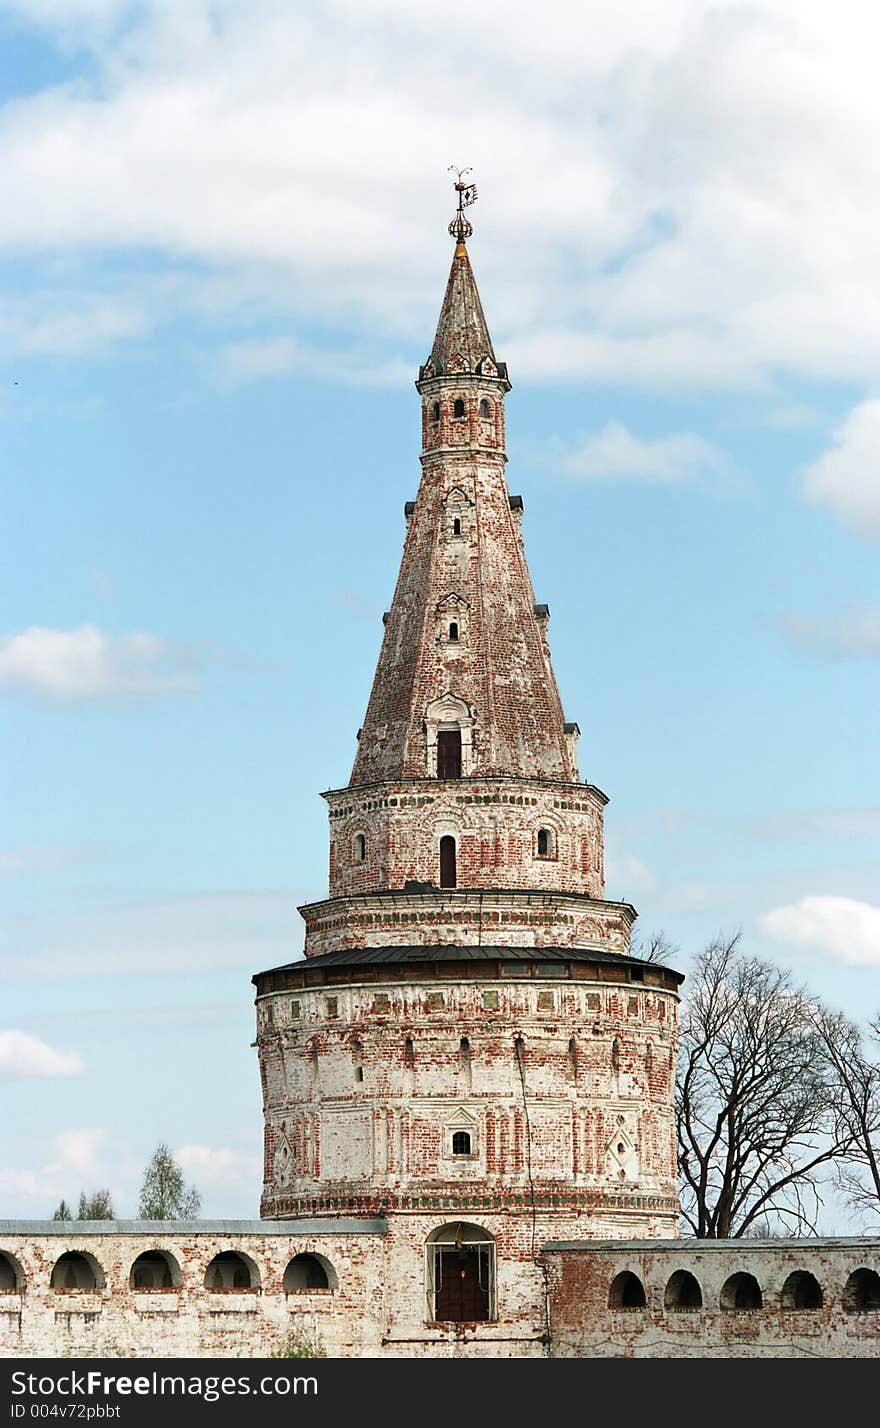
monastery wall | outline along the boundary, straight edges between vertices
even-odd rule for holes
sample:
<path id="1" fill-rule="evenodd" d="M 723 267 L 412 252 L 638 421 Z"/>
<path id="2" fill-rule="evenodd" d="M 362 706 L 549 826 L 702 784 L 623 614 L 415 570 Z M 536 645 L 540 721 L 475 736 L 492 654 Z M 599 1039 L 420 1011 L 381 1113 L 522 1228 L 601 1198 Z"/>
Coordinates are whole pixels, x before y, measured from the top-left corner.
<path id="1" fill-rule="evenodd" d="M 845 1239 L 739 1240 L 717 1241 L 550 1243 L 543 1248 L 548 1271 L 553 1356 L 560 1357 L 876 1358 L 880 1350 L 880 1239 Z"/>

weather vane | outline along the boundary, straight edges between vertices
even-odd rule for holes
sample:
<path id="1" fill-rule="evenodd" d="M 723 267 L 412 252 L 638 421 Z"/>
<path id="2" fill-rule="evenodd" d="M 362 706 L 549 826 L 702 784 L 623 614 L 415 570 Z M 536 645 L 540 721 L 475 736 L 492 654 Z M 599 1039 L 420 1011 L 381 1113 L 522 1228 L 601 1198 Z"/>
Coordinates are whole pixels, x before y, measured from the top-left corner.
<path id="1" fill-rule="evenodd" d="M 473 204 L 477 198 L 477 188 L 475 183 L 466 183 L 464 179 L 466 174 L 473 172 L 470 167 L 459 169 L 451 164 L 449 171 L 457 174 L 457 180 L 454 185 L 455 190 L 458 196 L 458 211 L 449 225 L 448 231 L 458 242 L 462 242 L 473 234 L 473 226 L 464 215 L 463 209 Z"/>

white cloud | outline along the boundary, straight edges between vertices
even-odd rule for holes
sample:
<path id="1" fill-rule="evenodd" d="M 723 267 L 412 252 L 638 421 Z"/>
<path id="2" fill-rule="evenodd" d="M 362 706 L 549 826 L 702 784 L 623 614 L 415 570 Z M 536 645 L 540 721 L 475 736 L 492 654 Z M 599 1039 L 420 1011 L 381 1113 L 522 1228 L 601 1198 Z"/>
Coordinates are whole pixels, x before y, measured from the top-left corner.
<path id="1" fill-rule="evenodd" d="M 57 1142 L 62 1166 L 86 1175 L 95 1173 L 100 1167 L 100 1152 L 106 1138 L 106 1132 L 100 1128 L 83 1128 L 69 1130 L 58 1135 Z"/>
<path id="2" fill-rule="evenodd" d="M 14 850 L 0 850 L 0 876 L 20 876 L 37 873 L 54 871 L 78 860 L 83 854 L 83 850 L 43 847 L 33 847 Z"/>
<path id="3" fill-rule="evenodd" d="M 33 626 L 0 642 L 0 690 L 23 691 L 53 702 L 64 703 L 193 694 L 199 688 L 194 673 L 207 657 L 188 646 L 146 632 L 112 636 L 87 623 L 69 631 Z"/>
<path id="4" fill-rule="evenodd" d="M 862 0 L 738 3 L 686 0 L 618 6 L 550 0 L 538 7 L 450 0 L 439 9 L 398 0 L 319 0 L 304 9 L 268 0 L 125 4 L 120 0 L 37 0 L 19 7 L 23 23 L 43 25 L 70 54 L 92 47 L 79 79 L 10 101 L 0 111 L 4 189 L 0 250 L 65 263 L 34 283 L 48 297 L 32 337 L 19 311 L 11 315 L 17 339 L 51 351 L 92 339 L 126 340 L 185 311 L 237 313 L 244 325 L 295 311 L 304 331 L 317 319 L 335 325 L 343 354 L 369 334 L 377 348 L 375 371 L 394 364 L 400 340 L 422 355 L 437 306 L 451 202 L 443 170 L 450 155 L 470 158 L 482 190 L 473 249 L 499 352 L 518 377 L 731 387 L 776 383 L 780 373 L 866 382 L 880 377 L 880 302 L 875 269 L 880 236 L 880 170 L 873 141 L 880 119 L 874 60 L 880 24 Z M 131 283 L 104 294 L 83 274 L 84 305 L 78 306 L 69 264 L 132 254 Z M 158 302 L 139 256 L 147 251 L 175 277 L 177 301 Z M 451 78 L 470 97 L 466 110 L 425 100 L 450 91 Z M 272 347 L 238 356 L 243 366 L 288 360 Z M 352 369 L 340 358 L 329 375 L 352 381 Z M 64 287 L 53 315 L 55 281 Z"/>
<path id="5" fill-rule="evenodd" d="M 35 1170 L 27 1168 L 0 1168 L 0 1193 L 10 1198 L 15 1197 L 39 1203 L 42 1215 L 49 1215 L 49 1203 L 56 1202 L 62 1196 L 70 1197 L 70 1180 L 74 1177 L 105 1179 L 106 1166 L 102 1165 L 100 1152 L 106 1140 L 106 1132 L 99 1128 L 68 1129 L 55 1137 L 56 1155 L 51 1162 Z"/>
<path id="6" fill-rule="evenodd" d="M 880 400 L 872 399 L 861 403 L 851 411 L 834 436 L 834 444 L 804 472 L 804 494 L 810 502 L 826 506 L 843 522 L 868 539 L 880 539 Z"/>
<path id="7" fill-rule="evenodd" d="M 412 366 L 402 359 L 387 360 L 369 351 L 321 349 L 301 343 L 289 335 L 226 344 L 218 351 L 218 369 L 222 380 L 232 383 L 240 383 L 299 372 L 330 379 L 348 385 L 379 386 L 402 386 L 412 381 Z"/>
<path id="8" fill-rule="evenodd" d="M 64 917 L 31 918 L 6 928 L 5 976 L 26 982 L 36 978 L 119 978 L 139 972 L 148 976 L 193 975 L 219 969 L 238 969 L 247 974 L 294 960 L 298 953 L 295 906 L 306 899 L 295 894 L 268 891 L 219 893 L 98 908 L 88 913 L 67 912 Z"/>
<path id="9" fill-rule="evenodd" d="M 880 656 L 880 605 L 849 610 L 838 615 L 809 617 L 788 614 L 782 621 L 782 630 L 792 642 L 821 654 L 839 658 Z"/>
<path id="10" fill-rule="evenodd" d="M 681 484 L 722 470 L 729 462 L 725 454 L 698 435 L 688 433 L 645 439 L 634 437 L 625 426 L 615 421 L 609 421 L 600 432 L 584 441 L 578 447 L 562 452 L 557 459 L 557 466 L 565 473 L 582 480 L 638 479 L 663 484 Z"/>
<path id="11" fill-rule="evenodd" d="M 35 1036 L 17 1029 L 0 1031 L 0 1076 L 23 1078 L 67 1077 L 82 1074 L 85 1068 L 81 1056 L 75 1052 L 58 1050 Z"/>
<path id="12" fill-rule="evenodd" d="M 211 1186 L 245 1182 L 249 1187 L 258 1182 L 262 1166 L 257 1158 L 229 1148 L 194 1144 L 188 1144 L 175 1151 L 175 1159 L 200 1188 L 205 1184 Z"/>
<path id="13" fill-rule="evenodd" d="M 831 896 L 812 896 L 795 903 L 778 907 L 757 919 L 760 930 L 773 940 L 824 952 L 839 962 L 849 966 L 880 966 L 880 907 L 855 899 Z"/>

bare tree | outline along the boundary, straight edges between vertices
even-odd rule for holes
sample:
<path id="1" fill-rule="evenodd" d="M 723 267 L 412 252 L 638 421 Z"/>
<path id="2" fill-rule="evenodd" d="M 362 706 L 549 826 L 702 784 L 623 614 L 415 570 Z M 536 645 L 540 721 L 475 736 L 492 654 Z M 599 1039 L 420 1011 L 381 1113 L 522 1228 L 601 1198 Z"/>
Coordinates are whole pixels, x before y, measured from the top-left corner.
<path id="1" fill-rule="evenodd" d="M 835 1072 L 823 1050 L 823 1041 L 815 1021 L 821 1010 L 784 970 L 741 953 L 738 936 L 714 940 L 695 961 L 683 1009 L 676 1093 L 676 1124 L 684 1222 L 700 1238 L 741 1237 L 760 1224 L 786 1227 L 789 1231 L 815 1233 L 820 1200 L 820 1172 L 847 1153 L 853 1141 L 852 1127 L 838 1106 Z"/>
<path id="2" fill-rule="evenodd" d="M 850 1144 L 845 1161 L 838 1170 L 840 1184 L 852 1207 L 863 1216 L 880 1219 L 880 1061 L 867 1053 L 861 1031 L 840 1012 L 822 1012 L 817 1020 L 823 1051 L 834 1078 L 837 1112 L 850 1134 Z M 869 1041 L 880 1048 L 880 1015 L 869 1022 Z"/>
<path id="3" fill-rule="evenodd" d="M 646 940 L 638 939 L 631 944 L 630 956 L 650 963 L 665 965 L 674 960 L 680 952 L 677 945 L 672 943 L 662 929 L 652 932 Z"/>

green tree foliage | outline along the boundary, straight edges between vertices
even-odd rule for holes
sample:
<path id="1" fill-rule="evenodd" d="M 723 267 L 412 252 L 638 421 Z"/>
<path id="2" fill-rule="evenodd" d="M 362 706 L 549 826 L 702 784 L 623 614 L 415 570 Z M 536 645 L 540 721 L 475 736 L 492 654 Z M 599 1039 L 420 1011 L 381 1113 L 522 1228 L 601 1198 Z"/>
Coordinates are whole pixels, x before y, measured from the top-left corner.
<path id="1" fill-rule="evenodd" d="M 183 1173 L 175 1161 L 169 1147 L 165 1143 L 158 1145 L 144 1173 L 139 1202 L 139 1218 L 146 1220 L 174 1220 L 195 1218 L 199 1213 L 201 1198 L 197 1188 L 185 1185 Z"/>
<path id="2" fill-rule="evenodd" d="M 80 1195 L 78 1213 L 76 1218 L 80 1221 L 105 1220 L 111 1220 L 115 1218 L 110 1191 L 106 1188 L 99 1188 L 87 1193 L 83 1190 Z"/>
<path id="3" fill-rule="evenodd" d="M 73 1218 L 71 1210 L 66 1201 L 62 1198 L 52 1217 L 56 1221 L 71 1221 Z"/>

